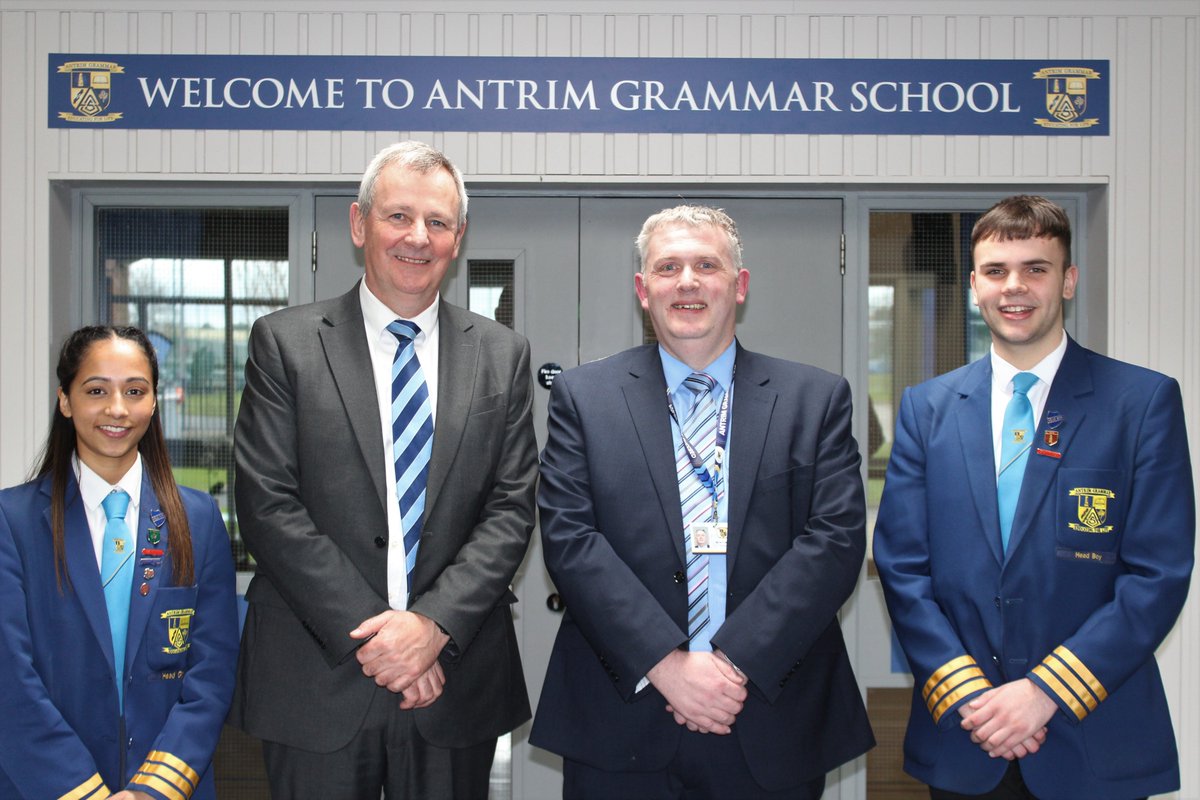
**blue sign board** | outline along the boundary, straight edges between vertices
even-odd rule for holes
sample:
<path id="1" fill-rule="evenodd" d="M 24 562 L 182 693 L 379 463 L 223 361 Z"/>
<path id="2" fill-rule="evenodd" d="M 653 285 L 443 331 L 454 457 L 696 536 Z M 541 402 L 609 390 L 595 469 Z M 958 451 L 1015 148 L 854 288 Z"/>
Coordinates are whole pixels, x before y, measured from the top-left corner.
<path id="1" fill-rule="evenodd" d="M 504 57 L 49 54 L 48 123 L 52 128 L 119 129 L 332 130 L 817 134 L 1108 135 L 1111 73 L 1108 60 L 1057 60 L 752 59 Z"/>

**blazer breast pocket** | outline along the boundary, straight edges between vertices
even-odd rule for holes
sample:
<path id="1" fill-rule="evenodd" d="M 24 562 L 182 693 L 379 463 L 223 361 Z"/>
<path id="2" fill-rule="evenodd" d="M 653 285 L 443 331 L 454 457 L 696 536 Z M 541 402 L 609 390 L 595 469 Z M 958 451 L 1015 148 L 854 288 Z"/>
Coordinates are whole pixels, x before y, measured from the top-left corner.
<path id="1" fill-rule="evenodd" d="M 1055 489 L 1057 557 L 1075 562 L 1102 565 L 1115 563 L 1120 537 L 1124 527 L 1127 502 L 1127 484 L 1125 471 L 1100 469 L 1065 468 L 1058 470 Z"/>
<path id="2" fill-rule="evenodd" d="M 182 668 L 186 664 L 191 644 L 191 634 L 196 621 L 196 610 L 197 586 L 171 587 L 159 589 L 155 594 L 143 641 L 149 668 L 156 671 Z"/>
<path id="3" fill-rule="evenodd" d="M 479 398 L 472 403 L 469 413 L 469 417 L 476 417 L 480 415 L 490 413 L 503 406 L 506 395 L 506 393 L 502 392 L 496 394 L 484 396 Z"/>

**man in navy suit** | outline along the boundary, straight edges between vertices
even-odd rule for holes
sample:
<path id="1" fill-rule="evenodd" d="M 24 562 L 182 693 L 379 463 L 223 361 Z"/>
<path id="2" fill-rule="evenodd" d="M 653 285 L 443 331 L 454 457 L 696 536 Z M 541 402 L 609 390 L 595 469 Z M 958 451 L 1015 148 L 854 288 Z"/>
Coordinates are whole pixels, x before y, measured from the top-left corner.
<path id="1" fill-rule="evenodd" d="M 892 619 L 916 680 L 905 748 L 905 770 L 930 785 L 934 800 L 962 797 L 1121 800 L 1172 791 L 1179 787 L 1178 755 L 1154 652 L 1183 608 L 1193 562 L 1195 517 L 1192 478 L 1179 387 L 1172 378 L 1098 355 L 1076 344 L 1063 330 L 1063 303 L 1074 295 L 1079 270 L 1071 262 L 1069 221 L 1062 209 L 1041 197 L 1015 196 L 1000 202 L 977 221 L 972 236 L 972 292 L 993 339 L 991 354 L 974 363 L 905 391 L 874 538 L 874 553 Z M 1010 410 L 1028 405 L 1026 423 Z"/>
<path id="2" fill-rule="evenodd" d="M 643 268 L 634 278 L 637 294 L 652 322 L 659 344 L 638 347 L 564 373 L 553 383 L 539 499 L 546 564 L 566 603 L 530 741 L 564 756 L 564 795 L 573 798 L 819 798 L 827 771 L 871 748 L 873 739 L 835 615 L 855 587 L 864 553 L 864 502 L 858 448 L 851 434 L 851 395 L 845 379 L 815 368 L 751 353 L 735 341 L 735 316 L 749 283 L 735 223 L 719 209 L 681 205 L 648 218 L 637 241 Z"/>

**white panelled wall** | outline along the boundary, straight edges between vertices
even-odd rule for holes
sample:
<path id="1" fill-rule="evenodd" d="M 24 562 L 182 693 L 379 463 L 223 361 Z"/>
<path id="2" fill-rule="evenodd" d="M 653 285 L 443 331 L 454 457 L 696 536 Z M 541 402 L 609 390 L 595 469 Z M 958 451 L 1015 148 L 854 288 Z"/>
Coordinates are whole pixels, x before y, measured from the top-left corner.
<path id="1" fill-rule="evenodd" d="M 443 149 L 464 169 L 469 183 L 551 185 L 670 183 L 838 191 L 889 185 L 1015 191 L 1028 187 L 1096 188 L 1089 257 L 1106 263 L 1107 295 L 1095 305 L 1108 340 L 1092 341 L 1110 354 L 1178 377 L 1189 416 L 1194 470 L 1200 475 L 1200 170 L 1200 0 L 1004 0 L 848 0 L 707 2 L 666 0 L 409 2 L 232 0 L 101 3 L 75 1 L 0 0 L 0 407 L 0 485 L 22 481 L 44 434 L 50 408 L 51 355 L 61 332 L 87 318 L 78 299 L 51 294 L 51 273 L 69 275 L 81 244 L 65 187 L 94 182 L 220 182 L 243 185 L 356 181 L 371 154 L 401 136 L 426 139 Z M 1106 137 L 847 136 L 375 132 L 50 130 L 46 121 L 49 52 L 501 56 L 981 58 L 1109 59 L 1112 67 L 1112 134 Z M 1160 652 L 1183 759 L 1183 799 L 1200 800 L 1200 593 L 1193 592 L 1181 621 Z M 846 307 L 847 342 L 865 344 L 866 316 L 855 296 Z M 865 396 L 865 354 L 847 352 L 845 370 Z M 866 254 L 854 251 L 847 272 L 865 289 Z"/>

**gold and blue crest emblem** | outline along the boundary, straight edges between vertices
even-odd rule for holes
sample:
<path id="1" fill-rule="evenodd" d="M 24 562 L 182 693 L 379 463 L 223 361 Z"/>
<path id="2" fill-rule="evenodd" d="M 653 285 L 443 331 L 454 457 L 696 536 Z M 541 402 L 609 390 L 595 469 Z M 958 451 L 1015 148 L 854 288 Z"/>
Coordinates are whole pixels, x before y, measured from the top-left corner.
<path id="1" fill-rule="evenodd" d="M 1099 124 L 1099 118 L 1083 118 L 1087 108 L 1087 84 L 1089 80 L 1099 79 L 1101 74 L 1091 69 L 1078 67 L 1052 67 L 1039 70 L 1033 74 L 1034 79 L 1045 80 L 1045 108 L 1051 119 L 1037 118 L 1034 123 L 1045 128 L 1086 128 Z"/>
<path id="2" fill-rule="evenodd" d="M 117 63 L 104 61 L 73 61 L 59 65 L 57 72 L 70 74 L 70 101 L 72 108 L 79 113 L 59 112 L 59 118 L 69 122 L 96 123 L 112 122 L 120 119 L 123 115 L 119 112 L 107 113 L 112 99 L 112 75 L 124 73 L 124 68 Z"/>
<path id="3" fill-rule="evenodd" d="M 1115 498 L 1115 493 L 1109 489 L 1080 487 L 1070 490 L 1069 495 L 1077 499 L 1077 515 L 1078 523 L 1074 522 L 1068 523 L 1068 527 L 1076 531 L 1093 534 L 1110 533 L 1113 529 L 1112 525 L 1105 525 L 1108 515 L 1109 502 Z"/>
<path id="4" fill-rule="evenodd" d="M 167 622 L 167 634 L 168 646 L 162 648 L 162 652 L 168 654 L 178 654 L 187 651 L 190 647 L 190 630 L 194 609 L 188 608 L 186 609 L 174 609 L 163 612 L 159 617 Z"/>

